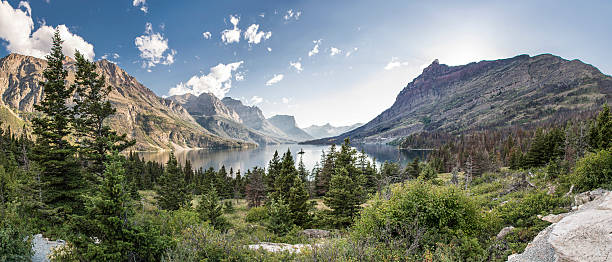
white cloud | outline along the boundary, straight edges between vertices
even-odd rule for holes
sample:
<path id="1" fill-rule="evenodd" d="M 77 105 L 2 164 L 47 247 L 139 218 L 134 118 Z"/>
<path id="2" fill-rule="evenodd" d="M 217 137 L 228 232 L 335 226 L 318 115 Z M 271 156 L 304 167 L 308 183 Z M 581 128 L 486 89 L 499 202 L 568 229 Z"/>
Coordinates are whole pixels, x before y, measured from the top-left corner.
<path id="1" fill-rule="evenodd" d="M 11 52 L 32 56 L 40 58 L 44 58 L 50 51 L 52 43 L 52 37 L 56 29 L 59 30 L 61 38 L 65 41 L 62 45 L 64 54 L 74 58 L 75 50 L 79 50 L 87 59 L 92 60 L 95 56 L 93 45 L 87 42 L 81 37 L 75 34 L 71 33 L 66 25 L 60 25 L 53 27 L 43 24 L 34 32 L 34 24 L 31 14 L 32 10 L 28 2 L 22 1 L 19 4 L 17 9 L 13 9 L 11 5 L 6 1 L 0 1 L 0 39 L 3 39 L 7 42 L 6 49 Z"/>
<path id="2" fill-rule="evenodd" d="M 310 57 L 318 53 L 319 53 L 319 46 L 322 40 L 320 39 L 318 40 L 314 40 L 313 42 L 315 45 L 311 51 L 309 51 L 308 56 Z"/>
<path id="3" fill-rule="evenodd" d="M 107 60 L 111 58 L 112 56 L 112 59 L 117 59 L 121 56 L 119 54 L 115 53 L 109 54 L 107 53 L 100 57 L 102 59 L 107 59 Z"/>
<path id="4" fill-rule="evenodd" d="M 358 49 L 356 46 L 354 49 L 347 52 L 346 52 L 345 56 L 348 57 L 358 50 Z"/>
<path id="5" fill-rule="evenodd" d="M 283 18 L 286 20 L 290 20 L 292 19 L 299 20 L 299 18 L 301 15 L 301 11 L 295 11 L 291 9 L 289 9 L 286 14 L 285 14 Z"/>
<path id="6" fill-rule="evenodd" d="M 266 40 L 270 38 L 272 34 L 272 32 L 268 31 L 269 32 L 259 31 L 259 25 L 257 24 L 252 24 L 252 25 L 248 27 L 244 34 L 244 39 L 245 39 L 251 44 L 258 44 L 260 43 L 262 39 Z"/>
<path id="7" fill-rule="evenodd" d="M 266 86 L 270 86 L 275 84 L 281 81 L 284 77 L 284 75 L 282 74 L 275 74 L 272 78 L 265 83 Z"/>
<path id="8" fill-rule="evenodd" d="M 260 13 L 259 17 L 260 16 L 262 18 L 266 17 L 265 16 L 265 13 Z"/>
<path id="9" fill-rule="evenodd" d="M 300 61 L 292 62 L 290 61 L 289 63 L 291 67 L 295 68 L 299 74 L 302 70 L 303 72 L 303 68 L 302 65 Z"/>
<path id="10" fill-rule="evenodd" d="M 291 98 L 282 97 L 281 101 L 282 101 L 283 104 L 288 104 L 291 100 Z"/>
<path id="11" fill-rule="evenodd" d="M 243 81 L 245 79 L 245 75 L 244 72 L 240 72 L 236 73 L 235 77 L 236 81 Z"/>
<path id="12" fill-rule="evenodd" d="M 140 6 L 140 10 L 144 12 L 144 13 L 148 13 L 148 7 L 146 5 L 146 0 L 133 0 L 133 3 L 132 3 L 134 7 Z"/>
<path id="13" fill-rule="evenodd" d="M 335 47 L 331 47 L 330 52 L 330 56 L 334 56 L 338 54 L 341 54 L 342 52 L 343 51 Z"/>
<path id="14" fill-rule="evenodd" d="M 233 43 L 237 43 L 240 41 L 240 37 L 241 31 L 237 26 L 239 22 L 240 18 L 236 16 L 230 15 L 230 22 L 233 26 L 233 29 L 227 29 L 222 31 L 221 34 L 222 41 L 226 44 Z"/>
<path id="15" fill-rule="evenodd" d="M 263 102 L 263 98 L 262 98 L 258 96 L 253 96 L 250 100 L 250 104 L 252 105 L 256 105 L 261 103 Z"/>
<path id="16" fill-rule="evenodd" d="M 153 33 L 152 23 L 146 23 L 145 30 L 144 34 L 136 38 L 134 42 L 136 46 L 140 52 L 140 57 L 144 59 L 143 67 L 153 67 L 160 63 L 166 65 L 172 64 L 174 61 L 174 57 L 176 54 L 176 50 L 169 50 L 168 45 L 168 40 L 159 33 Z"/>
<path id="17" fill-rule="evenodd" d="M 211 33 L 207 31 L 208 32 L 205 32 L 202 34 L 205 39 L 210 39 L 212 35 Z"/>
<path id="18" fill-rule="evenodd" d="M 273 49 L 269 47 L 267 48 L 268 52 L 271 52 L 272 50 Z"/>
<path id="19" fill-rule="evenodd" d="M 402 62 L 396 57 L 392 57 L 390 62 L 383 68 L 386 70 L 391 70 L 400 67 L 408 65 L 408 62 Z"/>
<path id="20" fill-rule="evenodd" d="M 243 63 L 242 61 L 231 63 L 226 65 L 221 63 L 216 66 L 212 67 L 207 75 L 193 76 L 185 83 L 182 82 L 169 90 L 169 95 L 180 95 L 188 93 L 199 95 L 205 92 L 211 93 L 221 99 L 222 99 L 231 88 L 232 80 L 232 73 L 238 69 Z"/>

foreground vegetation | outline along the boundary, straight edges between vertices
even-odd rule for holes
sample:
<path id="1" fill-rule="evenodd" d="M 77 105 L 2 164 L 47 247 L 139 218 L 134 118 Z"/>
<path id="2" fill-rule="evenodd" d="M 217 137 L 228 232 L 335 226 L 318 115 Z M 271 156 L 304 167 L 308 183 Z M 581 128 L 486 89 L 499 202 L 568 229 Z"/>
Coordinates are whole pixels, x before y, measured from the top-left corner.
<path id="1" fill-rule="evenodd" d="M 168 163 L 144 162 L 134 154 L 122 155 L 133 143 L 104 125 L 104 120 L 115 112 L 106 98 L 110 89 L 95 72 L 95 66 L 77 53 L 77 82 L 66 87 L 61 42 L 57 33 L 43 84 L 45 97 L 37 109 L 41 114 L 33 122 L 35 141 L 24 133 L 16 134 L 7 128 L 0 133 L 0 261 L 28 261 L 32 254 L 32 234 L 43 233 L 45 237 L 67 239 L 67 245 L 55 250 L 51 259 L 55 261 L 427 261 L 504 261 L 509 254 L 521 252 L 537 233 L 547 226 L 538 216 L 569 211 L 573 193 L 602 187 L 612 189 L 612 117 L 606 105 L 595 119 L 583 119 L 567 125 L 528 130 L 498 141 L 485 132 L 446 140 L 426 161 L 415 160 L 404 168 L 388 161 L 379 166 L 351 147 L 349 140 L 324 152 L 320 163 L 310 172 L 289 150 L 280 156 L 277 152 L 266 168 L 255 167 L 250 170 L 194 169 L 189 162 L 179 163 L 172 154 Z M 299 252 L 270 252 L 250 249 L 248 245 L 262 242 L 299 243 L 310 245 Z M 308 228 L 327 229 L 332 235 L 321 239 L 310 239 L 301 231 Z M 497 236 L 501 229 L 508 226 L 514 227 L 508 234 Z"/>

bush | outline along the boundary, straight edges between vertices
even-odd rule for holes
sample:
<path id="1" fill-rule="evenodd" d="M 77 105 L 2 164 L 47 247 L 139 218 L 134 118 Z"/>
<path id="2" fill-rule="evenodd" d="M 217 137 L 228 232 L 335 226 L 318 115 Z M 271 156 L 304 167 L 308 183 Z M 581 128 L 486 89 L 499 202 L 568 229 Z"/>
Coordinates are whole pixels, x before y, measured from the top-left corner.
<path id="1" fill-rule="evenodd" d="M 434 250 L 441 244 L 449 245 L 462 256 L 460 260 L 481 260 L 486 257 L 485 244 L 489 238 L 499 227 L 498 220 L 482 211 L 474 200 L 470 198 L 455 186 L 435 186 L 429 183 L 420 181 L 413 181 L 393 189 L 390 200 L 385 201 L 380 198 L 375 199 L 371 205 L 364 210 L 352 229 L 351 236 L 353 240 L 362 239 L 371 246 L 377 246 L 378 252 L 388 253 L 384 256 L 397 257 L 420 256 L 427 250 Z"/>
<path id="2" fill-rule="evenodd" d="M 578 191 L 585 191 L 600 188 L 612 189 L 612 152 L 609 150 L 601 150 L 595 153 L 590 153 L 576 162 L 575 170 L 570 178 L 570 180 L 575 186 Z"/>
<path id="3" fill-rule="evenodd" d="M 264 206 L 260 206 L 262 207 L 254 207 L 248 210 L 245 219 L 246 222 L 255 223 L 257 222 L 261 222 L 265 221 L 268 217 L 268 211 L 266 207 Z"/>
<path id="4" fill-rule="evenodd" d="M 31 236 L 26 233 L 25 234 L 25 230 L 11 224 L 4 224 L 0 223 L 0 261 L 29 261 L 32 254 Z"/>
<path id="5" fill-rule="evenodd" d="M 520 199 L 515 199 L 511 200 L 504 205 L 498 208 L 499 216 L 503 219 L 505 224 L 517 227 L 527 227 L 532 226 L 541 221 L 536 215 L 546 215 L 558 211 L 566 211 L 559 209 L 567 203 L 568 200 L 553 195 L 549 195 L 543 191 L 535 191 L 537 192 L 528 193 Z"/>

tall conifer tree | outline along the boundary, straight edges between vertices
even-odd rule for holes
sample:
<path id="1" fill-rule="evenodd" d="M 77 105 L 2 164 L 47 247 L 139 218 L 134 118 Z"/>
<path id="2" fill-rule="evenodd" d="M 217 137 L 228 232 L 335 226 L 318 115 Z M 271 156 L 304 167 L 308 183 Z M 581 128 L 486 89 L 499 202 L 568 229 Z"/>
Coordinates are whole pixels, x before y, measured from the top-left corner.
<path id="1" fill-rule="evenodd" d="M 33 132 L 36 138 L 36 144 L 33 150 L 32 157 L 41 166 L 41 182 L 43 186 L 42 200 L 46 207 L 42 212 L 51 217 L 51 223 L 61 222 L 66 215 L 82 209 L 82 202 L 79 198 L 83 188 L 82 180 L 75 157 L 75 149 L 69 142 L 67 138 L 72 132 L 71 123 L 72 110 L 66 104 L 74 89 L 67 86 L 66 81 L 67 72 L 63 66 L 64 55 L 62 51 L 62 41 L 58 30 L 52 38 L 53 44 L 50 54 L 46 56 L 47 66 L 43 73 L 44 81 L 39 84 L 43 87 L 43 97 L 40 103 L 34 107 L 41 115 L 36 117 L 32 120 Z"/>

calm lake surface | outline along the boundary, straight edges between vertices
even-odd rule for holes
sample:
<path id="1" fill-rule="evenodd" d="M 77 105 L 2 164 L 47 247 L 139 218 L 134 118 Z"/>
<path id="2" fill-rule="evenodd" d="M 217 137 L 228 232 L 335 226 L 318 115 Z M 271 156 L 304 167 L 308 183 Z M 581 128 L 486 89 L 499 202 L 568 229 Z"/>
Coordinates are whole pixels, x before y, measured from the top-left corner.
<path id="1" fill-rule="evenodd" d="M 212 167 L 217 169 L 224 165 L 227 169 L 232 168 L 235 170 L 244 170 L 251 169 L 256 166 L 261 167 L 267 166 L 275 151 L 278 151 L 280 156 L 289 149 L 296 160 L 296 165 L 299 160 L 298 152 L 303 151 L 303 161 L 309 171 L 319 162 L 320 163 L 322 151 L 328 152 L 330 146 L 312 145 L 284 144 L 278 145 L 264 146 L 252 149 L 234 149 L 212 150 L 190 150 L 174 152 L 180 164 L 190 160 L 194 169 L 201 167 L 205 169 Z M 403 166 L 417 157 L 422 160 L 427 155 L 428 151 L 418 150 L 400 150 L 394 146 L 375 144 L 365 144 L 354 146 L 359 151 L 364 150 L 370 159 L 375 158 L 378 165 L 385 161 L 391 161 L 398 162 Z M 161 163 L 167 163 L 170 152 L 139 152 L 140 157 L 148 161 L 153 161 Z"/>

